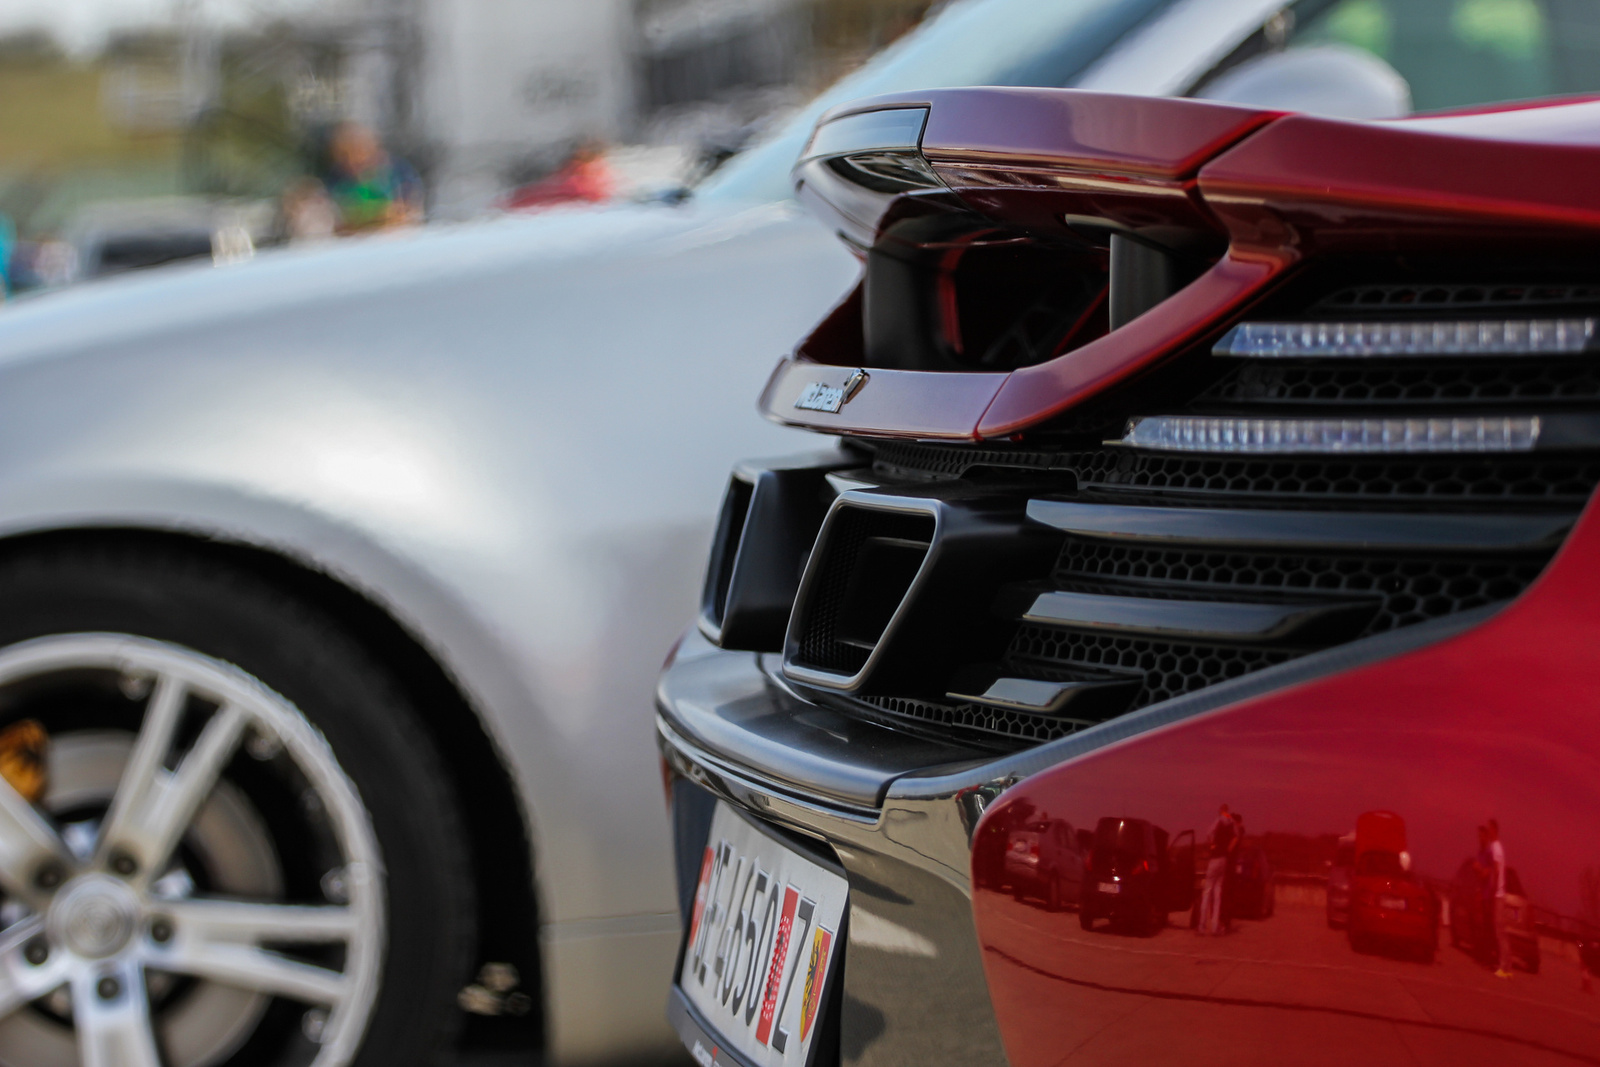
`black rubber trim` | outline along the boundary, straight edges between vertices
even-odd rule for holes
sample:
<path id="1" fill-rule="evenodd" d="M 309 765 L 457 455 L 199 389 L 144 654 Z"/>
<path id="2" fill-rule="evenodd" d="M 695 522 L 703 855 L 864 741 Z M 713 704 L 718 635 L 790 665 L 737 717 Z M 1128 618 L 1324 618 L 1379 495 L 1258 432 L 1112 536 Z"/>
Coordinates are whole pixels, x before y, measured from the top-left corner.
<path id="1" fill-rule="evenodd" d="M 1130 541 L 1357 549 L 1380 549 L 1509 551 L 1551 546 L 1559 542 L 1576 520 L 1576 513 L 1538 514 L 1479 514 L 1364 512 L 1128 506 L 1033 498 L 1027 505 L 1028 519 L 1077 536 Z"/>

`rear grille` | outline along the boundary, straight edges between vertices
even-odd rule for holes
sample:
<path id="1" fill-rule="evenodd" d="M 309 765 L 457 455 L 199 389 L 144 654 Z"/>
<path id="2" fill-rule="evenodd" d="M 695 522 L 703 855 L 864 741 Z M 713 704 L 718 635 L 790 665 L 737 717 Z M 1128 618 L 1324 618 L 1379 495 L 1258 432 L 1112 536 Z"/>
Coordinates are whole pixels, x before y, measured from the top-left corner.
<path id="1" fill-rule="evenodd" d="M 1550 557 L 1547 551 L 1515 558 L 1495 557 L 1385 556 L 1212 551 L 1127 545 L 1070 538 L 1055 576 L 1058 588 L 1151 597 L 1224 595 L 1233 590 L 1268 591 L 1307 594 L 1354 594 L 1374 600 L 1373 620 L 1357 636 L 1367 636 L 1515 597 L 1530 585 Z"/>
<path id="2" fill-rule="evenodd" d="M 1132 710 L 1290 660 L 1296 654 L 1288 651 L 1224 646 L 1083 633 L 1054 627 L 1025 625 L 1019 629 L 1007 658 L 1007 666 L 1026 676 L 1042 676 L 1041 668 L 1072 668 L 1142 675 L 1143 683 L 1126 710 Z"/>
<path id="3" fill-rule="evenodd" d="M 1600 480 L 1600 461 L 1582 457 L 1505 457 L 1478 456 L 1410 457 L 1241 457 L 1136 453 L 1109 450 L 1095 455 L 1079 469 L 1079 488 L 1113 492 L 1146 491 L 1161 494 L 1201 494 L 1213 497 L 1261 497 L 1277 505 L 1310 505 L 1320 501 L 1426 502 L 1430 503 L 1512 501 L 1582 506 Z"/>
<path id="4" fill-rule="evenodd" d="M 1276 455 L 1165 451 L 1141 437 L 1103 446 L 1130 417 L 1161 415 L 1257 420 L 1309 417 L 1323 420 L 1483 418 L 1536 415 L 1549 424 L 1600 415 L 1600 353 L 1379 357 L 1347 352 L 1330 357 L 1193 355 L 1169 375 L 1151 375 L 1125 411 L 1112 398 L 1061 421 L 1023 446 L 868 442 L 877 478 L 956 501 L 951 481 L 1029 499 L 1029 519 L 1059 532 L 1053 563 L 992 591 L 993 646 L 965 662 L 927 664 L 945 698 L 930 697 L 936 686 L 837 699 L 872 719 L 1014 746 L 1050 740 L 1136 709 L 1217 685 L 1313 652 L 1514 599 L 1537 579 L 1600 481 L 1600 453 L 1582 437 L 1553 437 L 1548 449 L 1511 454 L 1341 454 L 1333 449 Z M 1335 293 L 1306 311 L 1318 321 L 1460 320 L 1546 316 L 1545 308 L 1600 310 L 1600 286 L 1451 286 L 1361 286 Z M 1208 447 L 1223 447 L 1236 438 L 1205 439 Z"/>
<path id="5" fill-rule="evenodd" d="M 934 728 L 935 732 L 952 731 L 990 735 L 1017 741 L 1041 743 L 1067 735 L 1087 725 L 1020 712 L 968 703 L 953 704 L 905 698 L 868 696 L 853 699 L 848 704 L 874 718 L 898 719 L 922 728 Z"/>
<path id="6" fill-rule="evenodd" d="M 1230 408 L 1242 404 L 1266 404 L 1298 408 L 1324 405 L 1399 406 L 1514 404 L 1600 400 L 1600 367 L 1591 359 L 1532 362 L 1467 360 L 1444 364 L 1434 359 L 1425 363 L 1395 361 L 1386 365 L 1302 364 L 1263 361 L 1247 363 L 1198 397 L 1198 406 Z"/>

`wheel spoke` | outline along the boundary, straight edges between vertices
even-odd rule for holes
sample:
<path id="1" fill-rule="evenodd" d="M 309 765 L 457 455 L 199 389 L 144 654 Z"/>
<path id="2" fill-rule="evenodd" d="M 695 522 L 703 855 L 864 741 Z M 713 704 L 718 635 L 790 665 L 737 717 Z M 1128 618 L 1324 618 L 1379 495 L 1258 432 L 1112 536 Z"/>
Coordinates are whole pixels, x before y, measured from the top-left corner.
<path id="1" fill-rule="evenodd" d="M 258 944 L 263 942 L 322 943 L 348 941 L 357 931 L 356 913 L 348 907 L 239 902 L 219 899 L 192 899 L 163 906 L 174 922 L 179 942 Z"/>
<path id="2" fill-rule="evenodd" d="M 0 937 L 0 1018 L 8 1016 L 27 1003 L 47 994 L 68 981 L 70 976 L 70 963 L 65 953 L 56 952 L 39 965 L 29 964 L 24 955 L 25 945 L 44 930 L 44 919 L 38 915 L 30 917 L 8 928 Z"/>
<path id="3" fill-rule="evenodd" d="M 344 1000 L 347 984 L 345 976 L 339 972 L 294 960 L 277 953 L 248 945 L 180 940 L 171 951 L 151 960 L 151 966 L 161 970 L 209 979 L 229 985 L 280 996 L 316 1005 L 335 1006 Z"/>
<path id="4" fill-rule="evenodd" d="M 242 708 L 226 703 L 216 710 L 176 769 L 169 773 L 162 767 L 181 721 L 187 691 L 182 682 L 165 675 L 156 684 L 139 738 L 114 798 L 98 855 L 102 863 L 113 850 L 127 851 L 139 862 L 138 882 L 142 884 L 159 872 L 186 828 L 214 786 L 222 770 L 239 743 L 247 720 Z"/>
<path id="5" fill-rule="evenodd" d="M 58 881 L 68 876 L 76 864 L 68 849 L 43 815 L 7 782 L 0 776 L 0 887 L 41 911 L 48 897 L 34 885 L 38 874 L 50 864 L 58 868 Z"/>
<path id="6" fill-rule="evenodd" d="M 138 965 L 130 963 L 119 967 L 103 969 L 82 968 L 72 981 L 72 1008 L 82 1067 L 162 1067 L 151 1023 L 142 971 Z M 106 982 L 115 982 L 114 988 L 107 989 Z"/>

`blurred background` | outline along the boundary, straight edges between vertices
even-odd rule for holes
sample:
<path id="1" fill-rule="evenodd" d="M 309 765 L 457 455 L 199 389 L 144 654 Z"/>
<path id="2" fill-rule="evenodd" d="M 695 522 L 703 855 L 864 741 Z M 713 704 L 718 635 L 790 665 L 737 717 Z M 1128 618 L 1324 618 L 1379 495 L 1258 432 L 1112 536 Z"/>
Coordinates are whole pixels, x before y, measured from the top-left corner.
<path id="1" fill-rule="evenodd" d="M 932 0 L 324 0 L 0 0 L 0 191 L 0 257 L 12 292 L 200 255 L 237 259 L 266 244 L 378 227 L 620 197 L 671 196 L 788 110 L 921 20 Z"/>

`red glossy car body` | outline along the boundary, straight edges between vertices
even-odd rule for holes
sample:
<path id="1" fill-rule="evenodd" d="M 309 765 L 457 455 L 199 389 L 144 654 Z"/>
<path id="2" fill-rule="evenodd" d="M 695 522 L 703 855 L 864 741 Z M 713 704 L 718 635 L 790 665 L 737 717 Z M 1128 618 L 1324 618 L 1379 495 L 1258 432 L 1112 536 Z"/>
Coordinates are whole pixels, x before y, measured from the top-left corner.
<path id="1" fill-rule="evenodd" d="M 1600 102 L 1580 101 L 1388 123 L 1351 123 L 1181 102 L 1024 90 L 971 90 L 873 100 L 834 116 L 927 108 L 914 167 L 890 179 L 882 161 L 817 155 L 796 170 L 802 192 L 863 250 L 870 278 L 774 372 L 761 401 L 770 418 L 848 437 L 865 453 L 861 473 L 842 479 L 797 597 L 783 654 L 765 668 L 792 709 L 837 709 L 925 735 L 939 721 L 997 733 L 1085 707 L 1115 706 L 974 770 L 957 760 L 909 771 L 858 813 L 893 839 L 923 781 L 946 782 L 970 833 L 972 919 L 983 978 L 945 979 L 947 996 L 988 1002 L 1011 1067 L 1197 1060 L 1204 1063 L 1592 1063 L 1600 1060 L 1600 1000 L 1587 991 L 1579 946 L 1594 936 L 1600 871 L 1589 831 L 1600 818 L 1600 518 L 1586 502 L 1596 482 L 1588 345 L 1546 363 L 1488 356 L 1445 382 L 1414 352 L 1379 383 L 1359 359 L 1290 362 L 1219 379 L 1224 334 L 1241 322 L 1357 322 L 1369 293 L 1384 322 L 1572 316 L 1592 330 L 1600 262 Z M 1083 828 L 1113 817 L 1166 828 L 1207 825 L 1221 802 L 1248 813 L 1277 874 L 1277 914 L 1211 938 L 1203 918 L 1217 873 L 1188 861 L 1202 895 L 1195 922 L 1124 938 L 1009 893 L 1015 826 L 1044 812 Z M 1016 365 L 983 365 L 960 257 L 981 246 L 996 264 L 1042 234 L 1083 240 L 1058 261 L 1092 281 L 1080 318 Z M 811 599 L 841 552 L 842 512 L 925 508 L 937 523 L 882 535 L 929 556 L 848 668 L 823 662 Z M 1439 953 L 1440 892 L 1491 817 L 1535 911 L 1546 965 L 1502 979 L 1462 952 Z M 709 784 L 708 765 L 799 801 L 745 804 L 851 855 L 894 853 L 807 812 L 825 803 L 808 766 L 752 744 L 718 763 L 703 753 L 733 741 L 695 720 L 683 688 L 727 650 L 672 669 L 662 685 L 664 747 L 681 774 Z M 1344 638 L 1229 628 L 1221 585 L 1256 589 L 1251 609 L 1287 611 L 1330 589 L 1386 543 L 1405 547 L 1362 595 L 1408 598 L 1391 624 L 1351 623 Z M 1014 571 L 967 571 L 981 598 L 939 585 L 939 546 L 961 508 L 1000 510 L 1014 497 L 1028 504 L 1012 538 Z M 896 365 L 873 324 L 890 279 L 879 258 L 898 256 L 933 280 L 924 323 L 942 366 Z M 1512 555 L 1465 556 L 1438 531 L 1552 516 L 1558 496 L 1572 508 L 1516 582 L 1465 588 Z M 1118 258 L 1134 244 L 1169 257 L 1178 280 L 1130 314 L 1118 308 Z M 847 963 L 844 1062 L 905 1062 L 907 1030 L 853 1046 Z M 956 920 L 908 905 L 893 914 L 959 960 Z M 1232 445 L 1292 431 L 1321 445 L 1239 458 Z M 927 206 L 952 204 L 993 231 L 934 231 Z M 1354 430 L 1382 423 L 1385 411 L 1403 413 L 1381 445 L 1340 456 Z M 1239 576 L 1288 572 L 1271 531 L 1291 530 L 1304 582 Z M 1327 874 L 1355 825 L 1348 890 L 1332 898 Z M 1537 422 L 1526 457 L 1482 435 Z M 1137 425 L 1175 408 L 1186 412 L 1166 439 L 1136 437 Z M 942 628 L 909 629 L 935 589 Z M 864 974 L 882 975 L 870 944 L 850 944 Z M 1364 533 L 1347 542 L 1335 530 L 1358 513 Z M 1100 873 L 1097 859 L 1083 878 L 1086 907 Z M 1537 303 L 1559 288 L 1583 306 Z M 960 824 L 930 800 L 922 818 Z M 862 885 L 894 882 L 887 860 Z M 1295 411 L 1335 412 L 1312 428 Z M 1117 704 L 1137 669 L 1141 695 Z M 1042 526 L 1068 535 L 1035 548 Z M 903 632 L 933 651 L 904 653 Z"/>

